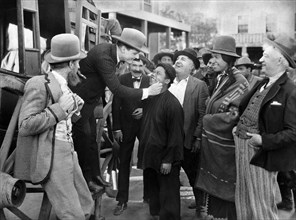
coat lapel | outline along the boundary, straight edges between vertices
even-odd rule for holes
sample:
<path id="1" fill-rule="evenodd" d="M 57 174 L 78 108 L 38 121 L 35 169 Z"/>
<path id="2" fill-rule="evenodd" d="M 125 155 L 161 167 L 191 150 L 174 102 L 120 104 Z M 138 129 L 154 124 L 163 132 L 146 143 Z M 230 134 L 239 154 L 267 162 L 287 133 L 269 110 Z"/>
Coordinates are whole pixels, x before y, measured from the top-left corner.
<path id="1" fill-rule="evenodd" d="M 50 96 L 54 103 L 58 102 L 59 99 L 62 94 L 62 92 L 60 86 L 58 82 L 54 76 L 50 71 L 47 75 L 46 73 L 45 76 L 46 80 L 45 85 L 48 91 Z"/>

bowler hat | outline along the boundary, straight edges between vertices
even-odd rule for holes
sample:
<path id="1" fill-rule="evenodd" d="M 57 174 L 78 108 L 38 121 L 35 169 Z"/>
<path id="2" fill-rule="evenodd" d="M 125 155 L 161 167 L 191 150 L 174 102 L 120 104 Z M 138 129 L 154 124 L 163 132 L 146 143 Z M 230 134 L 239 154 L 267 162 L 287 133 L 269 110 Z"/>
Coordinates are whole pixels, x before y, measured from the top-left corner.
<path id="1" fill-rule="evenodd" d="M 239 58 L 236 62 L 235 67 L 238 67 L 243 65 L 247 67 L 253 67 L 253 65 L 254 65 L 248 57 L 243 57 Z"/>
<path id="2" fill-rule="evenodd" d="M 169 77 L 170 81 L 173 82 L 173 80 L 174 80 L 176 76 L 176 72 L 173 66 L 169 64 L 164 63 L 161 63 L 157 64 L 156 68 L 160 66 L 164 68 L 165 72 Z"/>
<path id="3" fill-rule="evenodd" d="M 182 55 L 186 56 L 192 60 L 194 64 L 196 69 L 198 69 L 200 65 L 200 63 L 197 57 L 197 54 L 195 50 L 190 48 L 188 48 L 184 49 L 185 50 L 175 52 L 174 57 L 174 63 L 177 60 L 178 56 Z"/>
<path id="4" fill-rule="evenodd" d="M 79 38 L 75 35 L 73 34 L 66 33 L 62 34 L 59 34 L 54 36 L 51 41 L 51 49 L 44 57 L 44 58 L 47 62 L 51 64 L 56 63 L 60 63 L 72 60 L 78 60 L 82 59 L 86 57 L 85 53 L 81 51 Z"/>
<path id="5" fill-rule="evenodd" d="M 152 59 L 155 64 L 157 64 L 159 60 L 161 60 L 162 57 L 167 56 L 171 58 L 173 61 L 173 57 L 174 55 L 172 51 L 167 49 L 168 50 L 163 50 L 156 54 L 153 58 L 154 59 Z"/>
<path id="6" fill-rule="evenodd" d="M 214 53 L 222 54 L 235 57 L 241 57 L 237 54 L 236 53 L 236 45 L 235 40 L 233 37 L 229 36 L 219 36 L 214 40 L 213 49 L 211 50 L 210 51 Z"/>
<path id="7" fill-rule="evenodd" d="M 145 35 L 141 32 L 138 30 L 131 28 L 124 28 L 121 34 L 121 36 L 112 35 L 112 39 L 113 38 L 139 51 L 147 54 L 149 53 L 148 49 L 145 45 L 146 41 L 147 40 Z"/>
<path id="8" fill-rule="evenodd" d="M 292 38 L 288 36 L 285 34 L 281 34 L 271 39 L 267 39 L 267 42 L 278 49 L 281 53 L 288 61 L 290 65 L 292 68 L 296 68 L 296 64 L 294 60 L 293 59 L 296 49 L 296 41 Z"/>

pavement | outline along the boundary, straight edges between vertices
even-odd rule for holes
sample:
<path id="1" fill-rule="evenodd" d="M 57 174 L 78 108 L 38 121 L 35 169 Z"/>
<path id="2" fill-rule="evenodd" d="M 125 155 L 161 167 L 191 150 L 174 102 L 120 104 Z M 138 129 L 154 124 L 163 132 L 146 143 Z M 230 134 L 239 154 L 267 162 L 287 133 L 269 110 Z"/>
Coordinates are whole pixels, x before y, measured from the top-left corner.
<path id="1" fill-rule="evenodd" d="M 130 194 L 129 198 L 128 207 L 121 216 L 114 216 L 113 211 L 117 203 L 114 198 L 110 198 L 105 193 L 102 198 L 102 204 L 101 211 L 106 220 L 150 220 L 150 217 L 148 204 L 144 203 L 142 198 L 143 196 L 142 171 L 137 169 L 134 166 L 132 169 L 130 181 Z M 191 220 L 196 219 L 194 210 L 186 208 L 193 200 L 193 195 L 192 191 L 184 172 L 181 172 L 180 177 L 181 182 L 183 186 L 181 188 L 181 220 Z M 26 197 L 23 203 L 20 208 L 27 215 L 34 220 L 39 218 L 38 216 L 40 209 L 42 197 L 42 194 L 36 193 L 29 193 Z M 296 215 L 294 211 L 288 212 L 279 210 L 279 214 L 280 220 L 289 220 L 296 219 Z M 19 219 L 7 210 L 5 208 L 5 215 L 8 220 L 15 220 Z M 52 213 L 50 220 L 56 220 L 54 213 Z"/>

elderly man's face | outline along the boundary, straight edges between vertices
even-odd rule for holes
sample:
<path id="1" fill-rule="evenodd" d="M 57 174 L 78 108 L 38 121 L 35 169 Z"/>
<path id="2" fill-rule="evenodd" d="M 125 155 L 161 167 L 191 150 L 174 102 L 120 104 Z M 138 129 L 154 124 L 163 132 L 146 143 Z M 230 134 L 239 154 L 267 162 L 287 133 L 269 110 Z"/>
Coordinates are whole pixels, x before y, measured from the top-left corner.
<path id="1" fill-rule="evenodd" d="M 274 70 L 277 70 L 277 66 L 279 65 L 279 59 L 280 59 L 278 54 L 276 50 L 271 46 L 267 46 L 263 48 L 265 49 L 264 50 L 263 55 L 260 59 L 259 61 L 262 63 L 262 72 L 266 74 L 268 77 L 276 75 L 278 73 Z"/>
<path id="2" fill-rule="evenodd" d="M 124 45 L 121 49 L 121 55 L 120 60 L 123 61 L 127 62 L 127 63 L 131 64 L 134 59 L 139 59 L 139 54 L 140 52 L 134 49 L 127 49 Z"/>
<path id="3" fill-rule="evenodd" d="M 174 67 L 176 71 L 178 77 L 186 78 L 187 77 L 192 73 L 195 68 L 194 65 L 193 61 L 188 57 L 184 55 L 179 55 L 181 56 L 178 56 L 174 65 Z"/>

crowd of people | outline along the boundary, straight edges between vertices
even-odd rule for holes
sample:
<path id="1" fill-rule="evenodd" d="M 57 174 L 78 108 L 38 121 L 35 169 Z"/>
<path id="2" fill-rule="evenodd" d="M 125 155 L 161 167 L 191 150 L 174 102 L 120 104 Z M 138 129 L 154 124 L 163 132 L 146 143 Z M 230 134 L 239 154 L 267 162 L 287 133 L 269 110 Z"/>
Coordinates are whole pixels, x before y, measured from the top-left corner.
<path id="1" fill-rule="evenodd" d="M 113 41 L 95 45 L 86 55 L 81 51 L 79 38 L 72 34 L 58 34 L 51 39 L 51 49 L 44 57 L 49 66 L 43 73 L 28 80 L 26 84 L 19 119 L 19 131 L 16 151 L 15 176 L 33 183 L 42 185 L 59 219 L 92 219 L 94 204 L 91 194 L 112 185 L 102 177 L 97 141 L 95 107 L 106 102 L 106 89 L 114 95 L 112 102 L 112 129 L 115 141 L 119 143 L 118 188 L 116 199 L 118 203 L 114 209 L 114 215 L 120 215 L 128 208 L 130 164 L 136 139 L 139 140 L 137 165 L 139 169 L 143 169 L 143 201 L 148 203 L 151 219 L 170 220 L 181 220 L 180 189 L 180 169 L 184 170 L 192 188 L 195 201 L 187 208 L 194 208 L 196 219 L 278 219 L 278 209 L 292 210 L 292 201 L 293 175 L 287 175 L 296 168 L 296 110 L 295 61 L 296 41 L 286 35 L 282 34 L 266 40 L 263 46 L 263 52 L 260 62 L 262 67 L 260 76 L 253 69 L 255 64 L 247 57 L 241 57 L 237 54 L 235 38 L 228 36 L 215 37 L 212 48 L 188 48 L 178 51 L 163 50 L 156 54 L 150 61 L 147 57 L 146 36 L 141 32 L 132 28 L 124 28 L 120 35 L 112 36 Z M 279 187 L 283 201 L 277 204 L 277 191 Z"/>

